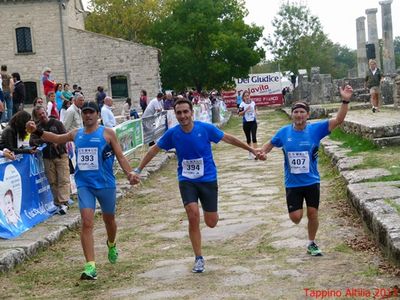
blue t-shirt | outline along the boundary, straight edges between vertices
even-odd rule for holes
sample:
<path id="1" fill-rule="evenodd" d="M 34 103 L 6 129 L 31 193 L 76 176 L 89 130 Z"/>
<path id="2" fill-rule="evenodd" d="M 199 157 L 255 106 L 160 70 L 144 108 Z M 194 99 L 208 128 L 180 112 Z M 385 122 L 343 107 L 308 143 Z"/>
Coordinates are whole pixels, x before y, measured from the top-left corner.
<path id="1" fill-rule="evenodd" d="M 56 98 L 57 110 L 60 111 L 62 107 L 63 101 L 61 97 L 62 93 L 61 91 L 56 91 L 55 96 L 56 94 Z"/>
<path id="2" fill-rule="evenodd" d="M 181 181 L 204 182 L 209 182 L 217 180 L 217 172 L 212 153 L 211 146 L 211 142 L 218 143 L 223 137 L 225 133 L 213 125 L 194 120 L 194 126 L 191 132 L 185 134 L 180 125 L 175 126 L 167 130 L 167 131 L 157 142 L 157 146 L 165 150 L 176 149 L 178 160 L 178 180 Z"/>
<path id="3" fill-rule="evenodd" d="M 271 140 L 272 145 L 276 147 L 282 147 L 285 161 L 285 186 L 288 188 L 306 186 L 312 185 L 320 182 L 320 178 L 317 165 L 318 161 L 318 152 L 320 140 L 329 134 L 329 120 L 312 123 L 308 123 L 304 129 L 300 131 L 294 129 L 293 124 L 291 124 L 280 129 Z"/>
<path id="4" fill-rule="evenodd" d="M 84 128 L 79 128 L 74 139 L 76 155 L 76 162 L 75 179 L 77 188 L 86 187 L 97 189 L 110 188 L 116 188 L 115 177 L 113 173 L 114 154 L 111 147 L 104 138 L 104 126 L 100 126 L 97 130 L 88 134 L 84 132 Z"/>

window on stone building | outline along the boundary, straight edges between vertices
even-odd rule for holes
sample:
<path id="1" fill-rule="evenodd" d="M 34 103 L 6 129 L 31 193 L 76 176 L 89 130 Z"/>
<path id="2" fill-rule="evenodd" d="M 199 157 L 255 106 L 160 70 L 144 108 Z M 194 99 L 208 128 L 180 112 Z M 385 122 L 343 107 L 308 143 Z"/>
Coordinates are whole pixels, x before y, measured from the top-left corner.
<path id="1" fill-rule="evenodd" d="M 17 53 L 32 53 L 33 51 L 32 43 L 31 30 L 29 27 L 18 27 L 20 28 L 16 28 L 16 35 L 17 49 Z"/>
<path id="2" fill-rule="evenodd" d="M 127 98 L 128 96 L 128 91 L 127 76 L 121 75 L 117 75 L 119 76 L 112 76 L 111 79 L 111 89 L 113 98 Z"/>

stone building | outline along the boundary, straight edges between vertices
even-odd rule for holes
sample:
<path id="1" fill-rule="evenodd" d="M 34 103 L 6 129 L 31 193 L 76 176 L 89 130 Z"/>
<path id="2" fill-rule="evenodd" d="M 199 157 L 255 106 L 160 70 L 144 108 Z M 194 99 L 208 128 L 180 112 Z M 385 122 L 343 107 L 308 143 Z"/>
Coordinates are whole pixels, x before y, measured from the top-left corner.
<path id="1" fill-rule="evenodd" d="M 36 96 L 43 95 L 43 89 L 40 81 L 41 73 L 44 67 L 51 67 L 54 80 L 61 83 L 68 82 L 71 86 L 75 83 L 81 86 L 87 100 L 94 99 L 97 86 L 101 85 L 105 87 L 106 93 L 114 97 L 131 97 L 135 105 L 137 103 L 141 89 L 146 89 L 150 98 L 156 95 L 161 86 L 159 72 L 159 52 L 156 48 L 91 32 L 85 30 L 84 25 L 85 12 L 81 0 L 2 0 L 0 4 L 1 19 L 0 40 L 0 64 L 7 64 L 9 73 L 16 72 L 21 73 L 21 78 L 25 83 L 27 94 L 27 103 L 31 103 Z"/>

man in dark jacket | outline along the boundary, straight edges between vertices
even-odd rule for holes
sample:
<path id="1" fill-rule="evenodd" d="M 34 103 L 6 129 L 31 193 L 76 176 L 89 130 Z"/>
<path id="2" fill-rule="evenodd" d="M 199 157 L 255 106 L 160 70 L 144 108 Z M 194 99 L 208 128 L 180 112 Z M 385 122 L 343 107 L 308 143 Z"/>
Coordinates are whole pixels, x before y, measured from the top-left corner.
<path id="1" fill-rule="evenodd" d="M 25 100 L 25 88 L 24 84 L 21 80 L 20 75 L 19 73 L 12 73 L 12 75 L 14 83 L 14 89 L 12 98 L 13 100 L 13 115 L 17 112 L 24 109 L 23 108 Z"/>
<path id="2" fill-rule="evenodd" d="M 365 82 L 365 87 L 369 89 L 370 95 L 370 99 L 372 107 L 372 112 L 374 113 L 379 110 L 380 87 L 381 81 L 382 83 L 383 77 L 381 71 L 377 66 L 377 64 L 375 60 L 370 58 L 369 63 L 369 68 L 366 75 Z"/>
<path id="3" fill-rule="evenodd" d="M 30 139 L 30 146 L 39 146 L 45 143 L 48 145 L 43 150 L 43 156 L 46 176 L 50 184 L 55 204 L 59 207 L 58 214 L 65 214 L 69 208 L 67 206 L 70 194 L 70 181 L 69 162 L 65 144 L 56 144 L 48 142 L 44 142 L 40 137 L 32 133 Z M 56 134 L 63 134 L 67 132 L 62 122 L 52 117 L 48 118 L 45 108 L 41 106 L 34 107 L 34 112 L 39 121 L 37 126 L 43 130 L 52 132 Z"/>

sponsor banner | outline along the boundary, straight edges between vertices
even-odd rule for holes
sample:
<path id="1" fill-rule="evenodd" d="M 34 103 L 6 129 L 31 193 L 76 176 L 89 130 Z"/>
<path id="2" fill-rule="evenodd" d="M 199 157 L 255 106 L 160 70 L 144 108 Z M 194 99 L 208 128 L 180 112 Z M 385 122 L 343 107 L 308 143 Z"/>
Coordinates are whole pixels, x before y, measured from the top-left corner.
<path id="1" fill-rule="evenodd" d="M 134 120 L 129 120 L 122 123 L 115 127 L 114 128 L 119 143 L 125 156 L 129 154 L 144 144 L 143 132 L 142 127 L 142 119 L 132 119 Z"/>
<path id="2" fill-rule="evenodd" d="M 153 141 L 155 141 L 163 135 L 167 129 L 167 122 L 166 118 L 167 114 L 167 111 L 162 111 L 153 116 L 146 117 L 141 119 L 142 121 L 143 134 L 144 138 L 144 143 L 147 144 Z"/>
<path id="3" fill-rule="evenodd" d="M 279 73 L 264 73 L 262 74 L 249 74 L 249 77 L 243 78 L 235 79 L 236 89 L 222 92 L 222 96 L 227 107 L 236 107 L 236 101 L 238 93 L 242 95 L 245 90 L 249 91 L 251 99 L 255 102 L 257 106 L 261 106 L 282 105 L 283 103 L 281 77 Z"/>
<path id="4" fill-rule="evenodd" d="M 54 205 L 51 190 L 44 172 L 44 166 L 41 152 L 34 154 L 19 154 L 13 162 L 2 157 L 0 160 L 0 237 L 6 239 L 17 237 L 37 224 L 44 221 L 53 215 L 56 210 L 56 206 Z"/>

